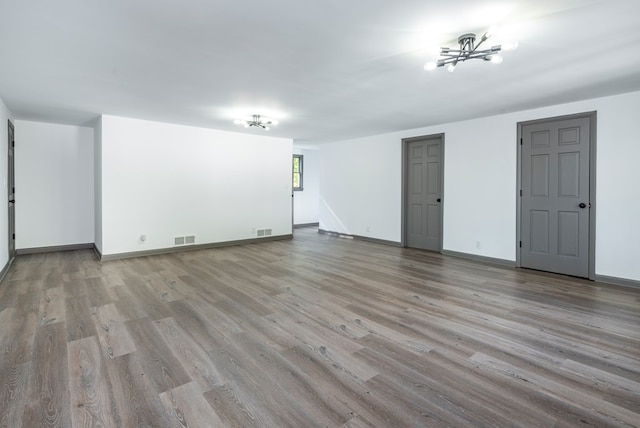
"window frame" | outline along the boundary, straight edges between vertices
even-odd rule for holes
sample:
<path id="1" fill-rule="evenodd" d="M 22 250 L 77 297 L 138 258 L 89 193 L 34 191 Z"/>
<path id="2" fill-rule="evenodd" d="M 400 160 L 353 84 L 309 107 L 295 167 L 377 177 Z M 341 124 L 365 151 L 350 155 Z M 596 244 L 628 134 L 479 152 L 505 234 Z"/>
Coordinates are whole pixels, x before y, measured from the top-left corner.
<path id="1" fill-rule="evenodd" d="M 304 191 L 303 182 L 303 174 L 304 170 L 303 165 L 303 160 L 304 156 L 300 154 L 293 154 L 292 163 L 292 187 L 293 191 Z M 294 178 L 297 173 L 299 177 L 299 186 L 294 186 Z M 294 167 L 295 163 L 295 159 L 298 159 L 298 172 L 295 172 Z"/>

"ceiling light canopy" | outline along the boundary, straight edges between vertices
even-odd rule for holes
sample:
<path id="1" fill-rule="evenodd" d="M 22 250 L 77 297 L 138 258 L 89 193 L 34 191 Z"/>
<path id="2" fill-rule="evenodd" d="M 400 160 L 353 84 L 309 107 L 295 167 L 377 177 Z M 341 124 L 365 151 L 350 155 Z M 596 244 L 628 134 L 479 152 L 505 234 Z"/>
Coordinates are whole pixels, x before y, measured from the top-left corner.
<path id="1" fill-rule="evenodd" d="M 458 39 L 459 49 L 453 49 L 446 47 L 440 48 L 440 54 L 441 58 L 436 61 L 429 62 L 424 66 L 425 70 L 433 70 L 446 65 L 449 72 L 455 71 L 457 64 L 472 59 L 479 59 L 497 64 L 501 63 L 503 59 L 499 54 L 502 50 L 512 50 L 517 48 L 517 42 L 501 45 L 495 45 L 487 49 L 478 49 L 482 44 L 492 36 L 492 31 L 490 30 L 483 34 L 478 43 L 476 45 L 476 34 L 472 33 L 468 33 L 461 35 Z"/>
<path id="2" fill-rule="evenodd" d="M 254 114 L 250 119 L 238 119 L 234 120 L 234 124 L 242 125 L 246 128 L 253 127 L 257 127 L 261 128 L 265 130 L 269 130 L 270 126 L 274 126 L 278 124 L 278 121 L 257 115 Z"/>

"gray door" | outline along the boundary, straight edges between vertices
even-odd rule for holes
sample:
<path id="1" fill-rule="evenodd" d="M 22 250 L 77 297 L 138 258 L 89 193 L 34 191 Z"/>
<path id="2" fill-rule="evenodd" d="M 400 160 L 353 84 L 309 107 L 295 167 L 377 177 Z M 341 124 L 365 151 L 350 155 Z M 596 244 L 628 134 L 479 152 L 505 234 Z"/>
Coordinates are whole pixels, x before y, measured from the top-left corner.
<path id="1" fill-rule="evenodd" d="M 520 260 L 523 267 L 582 277 L 589 277 L 589 250 L 590 182 L 589 178 L 590 154 L 590 117 L 583 117 L 522 125 L 522 152 L 521 247 Z"/>
<path id="2" fill-rule="evenodd" d="M 442 221 L 441 216 L 442 168 L 443 140 L 442 135 L 408 142 L 406 152 L 406 182 L 408 186 L 406 196 L 406 243 L 408 247 L 437 251 L 441 250 Z"/>
<path id="3" fill-rule="evenodd" d="M 11 122 L 8 121 L 8 192 L 9 199 L 8 204 L 8 221 L 9 233 L 8 237 L 9 241 L 9 260 L 12 260 L 15 256 L 15 196 L 14 173 L 14 128 Z"/>

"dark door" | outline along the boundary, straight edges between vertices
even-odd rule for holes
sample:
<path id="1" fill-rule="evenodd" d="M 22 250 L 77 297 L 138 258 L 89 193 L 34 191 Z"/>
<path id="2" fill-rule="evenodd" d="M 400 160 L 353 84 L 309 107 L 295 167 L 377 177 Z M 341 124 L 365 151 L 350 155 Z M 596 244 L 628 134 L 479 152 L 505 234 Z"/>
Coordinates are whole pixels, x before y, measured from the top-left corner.
<path id="1" fill-rule="evenodd" d="M 443 136 L 434 136 L 408 142 L 406 150 L 406 181 L 407 185 L 406 212 L 406 243 L 408 247 L 437 251 L 441 250 L 442 223 L 441 214 L 442 165 L 443 143 Z"/>
<path id="2" fill-rule="evenodd" d="M 521 179 L 522 185 L 521 216 L 521 266 L 546 271 L 588 278 L 589 272 L 590 174 L 590 117 L 583 117 L 536 123 L 522 126 L 522 158 Z"/>
<path id="3" fill-rule="evenodd" d="M 14 171 L 14 149 L 15 145 L 14 140 L 14 127 L 10 120 L 8 122 L 8 194 L 9 198 L 8 205 L 8 218 L 9 228 L 8 232 L 9 244 L 9 262 L 15 257 L 15 194 Z"/>

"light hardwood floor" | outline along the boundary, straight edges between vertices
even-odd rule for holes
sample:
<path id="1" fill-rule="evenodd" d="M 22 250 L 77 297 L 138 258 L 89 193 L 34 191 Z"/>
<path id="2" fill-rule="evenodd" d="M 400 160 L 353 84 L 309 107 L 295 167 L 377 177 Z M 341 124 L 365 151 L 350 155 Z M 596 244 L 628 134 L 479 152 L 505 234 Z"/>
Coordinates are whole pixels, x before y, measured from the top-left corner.
<path id="1" fill-rule="evenodd" d="M 640 289 L 625 288 L 531 271 L 492 266 L 425 252 L 319 235 L 312 229 L 299 229 L 291 240 L 99 263 L 90 250 L 19 256 L 0 289 L 0 426 L 15 427 L 253 426 L 274 427 L 533 426 L 640 426 Z"/>

